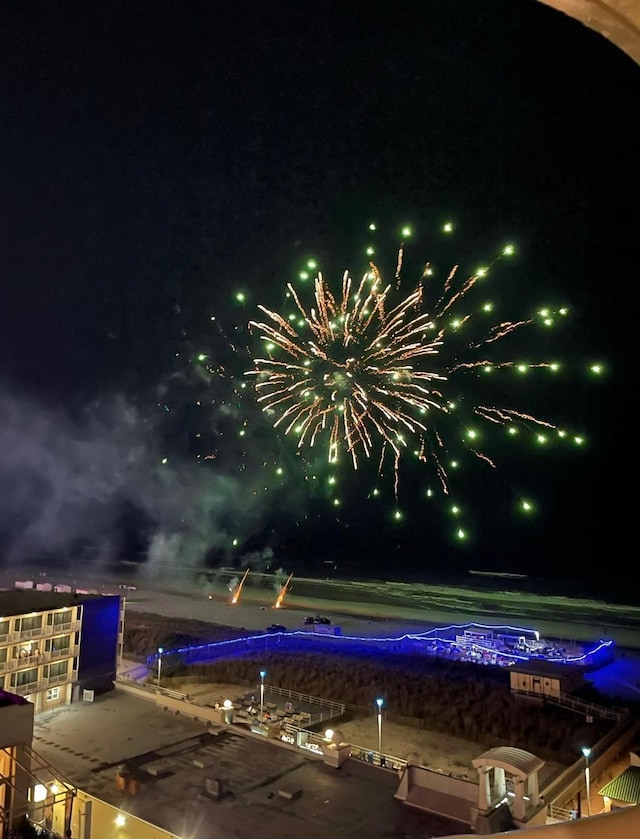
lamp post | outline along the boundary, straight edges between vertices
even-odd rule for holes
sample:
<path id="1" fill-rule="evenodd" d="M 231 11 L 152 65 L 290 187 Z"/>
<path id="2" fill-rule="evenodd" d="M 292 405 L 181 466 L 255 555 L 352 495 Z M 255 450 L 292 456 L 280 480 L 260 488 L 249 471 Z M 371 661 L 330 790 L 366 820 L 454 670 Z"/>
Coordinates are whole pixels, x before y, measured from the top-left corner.
<path id="1" fill-rule="evenodd" d="M 261 670 L 259 673 L 261 681 L 260 686 L 260 723 L 263 724 L 264 718 L 264 680 L 266 676 L 266 670 Z"/>
<path id="2" fill-rule="evenodd" d="M 378 733 L 378 750 L 380 762 L 382 763 L 382 753 L 381 749 L 382 741 L 382 709 L 384 702 L 383 698 L 379 697 L 376 700 L 376 704 L 378 709 L 377 713 Z"/>
<path id="3" fill-rule="evenodd" d="M 162 655 L 164 651 L 164 647 L 158 647 L 157 650 L 158 655 L 157 666 L 157 686 L 160 687 L 161 675 L 162 659 Z"/>
<path id="4" fill-rule="evenodd" d="M 585 747 L 582 749 L 582 753 L 585 758 L 585 777 L 586 785 L 587 807 L 587 812 L 588 816 L 591 816 L 590 787 L 590 770 L 589 761 L 591 753 L 591 748 Z"/>

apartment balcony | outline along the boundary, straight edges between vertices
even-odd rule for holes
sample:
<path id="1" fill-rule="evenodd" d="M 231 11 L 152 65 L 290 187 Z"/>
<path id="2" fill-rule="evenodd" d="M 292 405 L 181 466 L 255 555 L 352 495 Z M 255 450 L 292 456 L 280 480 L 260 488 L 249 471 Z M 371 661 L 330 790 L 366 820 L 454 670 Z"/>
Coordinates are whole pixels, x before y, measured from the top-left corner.
<path id="1" fill-rule="evenodd" d="M 42 681 L 35 681 L 27 684 L 16 686 L 12 686 L 7 689 L 20 696 L 31 695 L 45 689 L 47 686 L 46 682 Z"/>
<path id="2" fill-rule="evenodd" d="M 81 630 L 81 620 L 73 620 L 75 621 L 70 621 L 63 624 L 48 625 L 43 628 L 42 636 L 46 637 L 54 635 L 62 635 Z"/>
<path id="3" fill-rule="evenodd" d="M 36 655 L 17 657 L 13 657 L 4 662 L 4 672 L 11 672 L 19 670 L 30 669 L 41 664 L 45 661 L 43 654 L 36 654 Z"/>
<path id="4" fill-rule="evenodd" d="M 79 645 L 68 645 L 70 646 L 57 650 L 53 650 L 43 653 L 43 662 L 48 663 L 52 661 L 57 661 L 78 656 L 79 652 Z"/>
<path id="5" fill-rule="evenodd" d="M 68 671 L 67 673 L 45 679 L 43 682 L 46 688 L 68 683 L 77 680 L 77 671 Z"/>
<path id="6" fill-rule="evenodd" d="M 11 692 L 21 696 L 31 695 L 48 689 L 55 686 L 76 682 L 78 677 L 78 670 L 69 670 L 67 673 L 45 679 L 31 682 L 27 684 L 16 686 L 12 686 L 5 688 Z"/>
<path id="7" fill-rule="evenodd" d="M 8 638 L 8 642 L 17 642 L 43 637 L 44 631 L 44 627 L 41 626 L 36 628 L 26 630 L 16 631 L 9 633 Z"/>

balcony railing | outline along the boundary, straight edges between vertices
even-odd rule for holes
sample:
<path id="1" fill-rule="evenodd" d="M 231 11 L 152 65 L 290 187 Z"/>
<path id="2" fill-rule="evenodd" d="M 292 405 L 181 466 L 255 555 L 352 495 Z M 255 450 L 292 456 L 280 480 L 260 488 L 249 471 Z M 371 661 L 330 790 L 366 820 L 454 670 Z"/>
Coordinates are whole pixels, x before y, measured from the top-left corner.
<path id="1" fill-rule="evenodd" d="M 24 656 L 15 656 L 7 660 L 5 670 L 12 671 L 30 669 L 43 663 L 45 659 L 43 654 L 36 654 L 38 655 Z"/>
<path id="2" fill-rule="evenodd" d="M 69 646 L 56 650 L 52 650 L 44 653 L 44 661 L 46 662 L 74 657 L 79 654 L 79 645 L 69 645 Z"/>
<path id="3" fill-rule="evenodd" d="M 80 630 L 81 621 L 77 620 L 73 620 L 62 624 L 46 625 L 42 634 L 45 636 L 58 635 L 66 634 Z"/>
<path id="4" fill-rule="evenodd" d="M 36 693 L 58 685 L 71 683 L 77 681 L 78 674 L 77 670 L 69 670 L 67 673 L 22 685 L 5 687 L 7 690 L 21 696 L 31 695 Z"/>
<path id="5" fill-rule="evenodd" d="M 16 641 L 25 640 L 42 637 L 43 635 L 43 627 L 42 626 L 34 628 L 23 630 L 16 631 L 11 634 L 11 638 Z"/>
<path id="6" fill-rule="evenodd" d="M 36 681 L 27 684 L 15 686 L 10 687 L 9 690 L 14 693 L 21 696 L 29 695 L 37 692 L 43 689 L 45 683 Z"/>
<path id="7" fill-rule="evenodd" d="M 46 688 L 50 687 L 71 681 L 72 672 L 71 671 L 57 676 L 50 677 L 45 680 Z"/>

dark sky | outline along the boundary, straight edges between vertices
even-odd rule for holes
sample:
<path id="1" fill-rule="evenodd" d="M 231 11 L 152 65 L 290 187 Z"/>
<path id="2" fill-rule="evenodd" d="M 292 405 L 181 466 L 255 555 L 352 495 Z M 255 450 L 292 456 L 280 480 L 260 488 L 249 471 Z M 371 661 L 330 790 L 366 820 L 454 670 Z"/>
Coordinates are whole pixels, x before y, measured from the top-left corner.
<path id="1" fill-rule="evenodd" d="M 635 202 L 640 186 L 635 120 L 640 89 L 640 68 L 602 37 L 534 0 L 425 0 L 387 4 L 352 3 L 4 3 L 0 15 L 0 377 L 6 400 L 31 400 L 29 412 L 95 407 L 121 395 L 133 400 L 152 391 L 169 372 L 186 337 L 195 346 L 208 345 L 213 311 L 229 331 L 255 316 L 254 304 L 240 311 L 231 304 L 236 288 L 250 290 L 252 302 L 277 306 L 294 263 L 307 252 L 319 253 L 338 269 L 352 267 L 371 217 L 391 228 L 409 219 L 429 230 L 450 216 L 460 224 L 460 257 L 479 259 L 506 239 L 519 243 L 517 295 L 552 289 L 571 302 L 578 319 L 566 348 L 581 346 L 608 363 L 607 381 L 588 395 L 570 393 L 577 425 L 591 434 L 582 462 L 551 462 L 536 476 L 552 507 L 530 535 L 497 521 L 483 520 L 484 541 L 451 565 L 531 569 L 540 558 L 547 573 L 561 565 L 571 574 L 621 551 L 634 507 L 619 466 L 637 475 L 637 456 L 626 440 L 633 415 L 633 314 L 637 307 L 635 252 L 640 232 Z M 410 553 L 414 565 L 442 566 L 436 519 L 400 537 L 379 534 L 382 567 L 401 565 Z M 343 552 L 344 520 L 328 524 L 316 510 L 312 517 L 330 551 Z M 288 559 L 315 540 L 309 527 L 297 541 L 283 537 L 280 546 Z M 350 557 L 358 554 L 374 523 L 365 516 L 348 545 Z M 424 237 L 425 260 L 434 243 Z"/>

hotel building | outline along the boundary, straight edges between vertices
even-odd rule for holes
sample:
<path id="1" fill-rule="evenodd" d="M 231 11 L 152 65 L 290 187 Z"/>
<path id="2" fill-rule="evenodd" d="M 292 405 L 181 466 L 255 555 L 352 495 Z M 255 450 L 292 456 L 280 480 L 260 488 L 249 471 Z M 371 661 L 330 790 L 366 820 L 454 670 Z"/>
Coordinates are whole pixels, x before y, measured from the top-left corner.
<path id="1" fill-rule="evenodd" d="M 98 693 L 113 689 L 124 629 L 123 598 L 116 595 L 103 595 L 21 589 L 0 592 L 0 689 L 24 698 L 33 704 L 35 714 L 91 696 L 91 690 Z"/>

